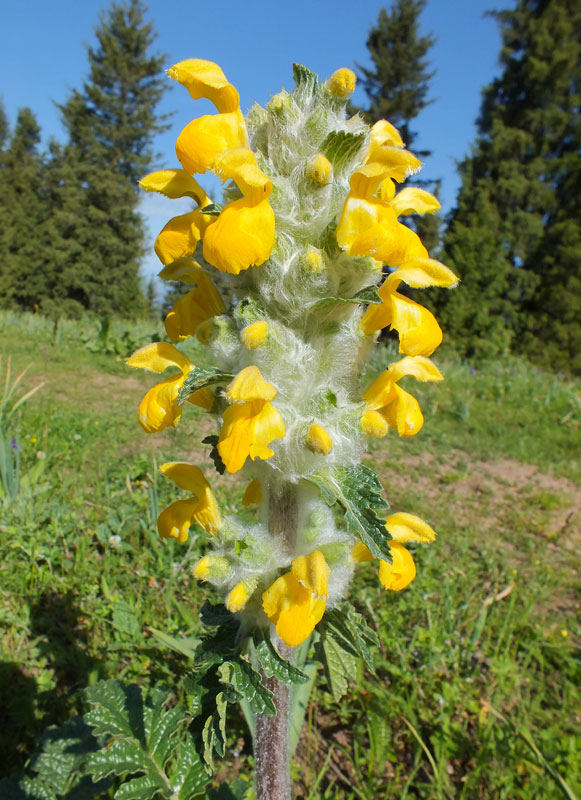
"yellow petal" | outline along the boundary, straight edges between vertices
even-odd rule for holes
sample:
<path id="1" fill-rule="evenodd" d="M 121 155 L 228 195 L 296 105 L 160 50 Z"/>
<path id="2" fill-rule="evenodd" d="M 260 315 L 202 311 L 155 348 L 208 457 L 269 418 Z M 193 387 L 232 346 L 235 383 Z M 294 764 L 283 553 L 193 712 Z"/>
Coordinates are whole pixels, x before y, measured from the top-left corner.
<path id="1" fill-rule="evenodd" d="M 369 159 L 372 160 L 374 149 L 385 145 L 390 145 L 402 148 L 404 144 L 398 130 L 392 124 L 385 120 L 380 120 L 371 127 L 371 139 Z"/>
<path id="2" fill-rule="evenodd" d="M 178 375 L 157 384 L 148 391 L 139 405 L 138 414 L 139 421 L 144 430 L 148 433 L 158 432 L 170 426 L 176 427 L 181 417 L 182 407 L 178 405 L 178 399 L 179 391 L 185 379 L 184 375 Z"/>
<path id="3" fill-rule="evenodd" d="M 391 296 L 392 308 L 392 314 L 391 327 L 399 332 L 400 352 L 414 356 L 420 355 L 430 356 L 442 341 L 442 332 L 434 316 L 430 311 L 414 301 L 394 291 Z"/>
<path id="4" fill-rule="evenodd" d="M 377 438 L 382 438 L 388 433 L 389 427 L 384 417 L 378 412 L 374 410 L 368 410 L 361 416 L 361 423 L 362 429 L 365 434 L 373 436 Z"/>
<path id="5" fill-rule="evenodd" d="M 364 255 L 370 255 L 374 256 L 386 240 L 397 235 L 398 225 L 396 215 L 390 207 L 378 201 L 354 196 L 350 194 L 346 200 L 336 232 L 336 238 L 340 247 L 347 250 L 348 254 L 353 256 Z"/>
<path id="6" fill-rule="evenodd" d="M 427 213 L 433 213 L 437 211 L 441 208 L 441 204 L 435 196 L 425 190 L 415 187 L 406 187 L 399 192 L 391 201 L 391 206 L 397 215 L 406 215 L 414 213 L 422 214 Z"/>
<path id="7" fill-rule="evenodd" d="M 362 332 L 367 335 L 371 334 L 384 328 L 391 324 L 392 318 L 392 308 L 391 301 L 370 305 L 364 314 L 360 323 Z"/>
<path id="8" fill-rule="evenodd" d="M 227 388 L 226 393 L 229 398 L 234 401 L 267 400 L 269 401 L 274 399 L 278 393 L 275 387 L 264 379 L 256 366 L 248 366 L 240 371 L 234 380 Z"/>
<path id="9" fill-rule="evenodd" d="M 233 473 L 241 469 L 248 457 L 266 459 L 271 457 L 275 453 L 267 446 L 275 439 L 285 436 L 285 428 L 284 423 L 278 412 L 269 402 L 262 400 L 255 400 L 230 406 L 223 414 L 223 423 L 217 448 L 228 472 Z"/>
<path id="10" fill-rule="evenodd" d="M 420 381 L 438 381 L 443 380 L 443 376 L 437 367 L 428 358 L 421 356 L 408 356 L 395 363 L 390 365 L 388 371 L 393 381 L 398 381 L 405 376 L 411 376 Z"/>
<path id="11" fill-rule="evenodd" d="M 310 178 L 315 182 L 321 185 L 327 184 L 331 181 L 333 172 L 332 166 L 329 160 L 323 154 L 319 154 L 311 159 L 307 167 L 307 172 Z"/>
<path id="12" fill-rule="evenodd" d="M 411 554 L 401 545 L 394 541 L 390 546 L 393 563 L 391 564 L 385 561 L 380 561 L 379 570 L 379 577 L 380 581 L 387 590 L 400 591 L 412 582 L 416 575 L 416 568 Z"/>
<path id="13" fill-rule="evenodd" d="M 314 424 L 310 426 L 307 436 L 307 446 L 314 452 L 325 456 L 331 454 L 333 447 L 333 442 L 328 432 L 321 426 L 317 424 Z"/>
<path id="14" fill-rule="evenodd" d="M 190 173 L 204 173 L 212 164 L 218 155 L 227 150 L 248 146 L 247 135 L 244 119 L 239 109 L 229 113 L 224 113 L 216 115 L 207 115 L 191 121 L 180 133 L 176 142 L 176 155 L 181 165 Z"/>
<path id="15" fill-rule="evenodd" d="M 385 522 L 385 526 L 395 542 L 408 542 L 408 541 L 429 543 L 434 541 L 436 537 L 435 531 L 425 522 L 416 516 L 403 512 L 399 512 L 388 517 Z"/>
<path id="16" fill-rule="evenodd" d="M 398 266 L 408 261 L 413 258 L 427 258 L 428 252 L 422 243 L 419 235 L 401 223 L 397 222 L 394 228 L 390 228 L 384 237 L 379 243 L 374 254 L 376 258 L 389 266 Z"/>
<path id="17" fill-rule="evenodd" d="M 204 556 L 197 562 L 193 569 L 193 575 L 199 580 L 205 580 L 208 576 L 210 572 L 211 560 L 209 556 Z"/>
<path id="18" fill-rule="evenodd" d="M 416 435 L 422 428 L 424 421 L 422 413 L 416 398 L 404 390 L 396 384 L 393 385 L 395 396 L 391 402 L 380 410 L 387 420 L 391 427 L 397 429 L 398 435 L 405 437 L 410 437 Z"/>
<path id="19" fill-rule="evenodd" d="M 253 152 L 245 147 L 229 150 L 217 156 L 211 166 L 212 171 L 224 182 L 230 178 L 234 181 L 244 196 L 255 205 L 268 197 L 272 191 L 272 184 L 269 178 L 258 166 Z"/>
<path id="20" fill-rule="evenodd" d="M 353 546 L 351 553 L 352 559 L 357 562 L 366 562 L 374 560 L 374 558 L 368 547 L 361 541 L 357 541 Z"/>
<path id="21" fill-rule="evenodd" d="M 225 313 L 225 306 L 219 293 L 209 276 L 199 270 L 196 277 L 197 288 L 180 298 L 166 317 L 164 325 L 170 339 L 182 339 L 195 334 L 200 326 L 210 318 Z"/>
<path id="22" fill-rule="evenodd" d="M 158 236 L 154 245 L 155 252 L 162 263 L 166 265 L 177 259 L 193 255 L 205 229 L 214 219 L 207 215 L 203 215 L 197 210 L 173 218 L 167 223 Z"/>
<path id="23" fill-rule="evenodd" d="M 322 598 L 326 598 L 328 589 L 328 579 L 331 573 L 330 569 L 321 551 L 316 550 L 306 556 L 300 556 L 294 559 L 291 564 L 292 573 L 301 585 L 307 589 L 317 597 Z"/>
<path id="24" fill-rule="evenodd" d="M 263 499 L 262 491 L 260 481 L 257 479 L 253 479 L 246 489 L 242 499 L 242 504 L 247 507 L 261 503 Z"/>
<path id="25" fill-rule="evenodd" d="M 190 492 L 200 498 L 210 488 L 209 484 L 205 478 L 201 469 L 194 465 L 182 462 L 167 462 L 160 466 L 161 472 L 174 482 L 178 487 Z"/>
<path id="26" fill-rule="evenodd" d="M 144 346 L 138 350 L 126 360 L 126 365 L 136 368 L 146 369 L 156 373 L 160 373 L 171 366 L 177 367 L 186 375 L 194 368 L 194 364 L 173 345 L 165 342 L 156 342 Z"/>
<path id="27" fill-rule="evenodd" d="M 247 349 L 253 350 L 261 346 L 268 339 L 268 324 L 262 320 L 251 324 L 242 330 L 241 335 L 242 342 Z"/>
<path id="28" fill-rule="evenodd" d="M 384 145 L 373 150 L 373 162 L 380 164 L 386 168 L 389 176 L 398 182 L 403 182 L 405 178 L 418 172 L 422 166 L 422 162 L 414 156 L 411 152 L 399 147 Z"/>
<path id="29" fill-rule="evenodd" d="M 386 405 L 395 397 L 394 386 L 395 379 L 392 372 L 388 369 L 378 376 L 363 394 L 363 398 L 366 402 L 369 409 L 375 410 Z"/>
<path id="30" fill-rule="evenodd" d="M 199 59 L 189 59 L 180 62 L 171 67 L 168 71 L 169 76 L 186 87 L 193 99 L 208 98 L 220 112 L 231 112 L 237 109 L 239 104 L 239 96 L 236 88 L 229 83 L 220 67 L 215 63 Z"/>
<path id="31" fill-rule="evenodd" d="M 337 97 L 344 98 L 350 95 L 354 90 L 356 82 L 356 76 L 354 72 L 348 68 L 340 68 L 333 73 L 327 81 L 326 85 L 330 92 Z"/>
<path id="32" fill-rule="evenodd" d="M 144 177 L 139 183 L 142 189 L 146 191 L 153 191 L 158 192 L 170 198 L 175 199 L 187 196 L 192 197 L 200 207 L 207 205 L 211 202 L 204 190 L 191 175 L 182 169 L 173 169 L 171 170 L 164 170 L 152 173 Z"/>
<path id="33" fill-rule="evenodd" d="M 186 401 L 194 405 L 209 411 L 215 403 L 215 397 L 213 392 L 209 387 L 205 387 L 195 392 L 186 399 Z"/>
<path id="34" fill-rule="evenodd" d="M 159 533 L 162 538 L 175 538 L 181 543 L 185 542 L 188 538 L 189 530 L 193 520 L 193 515 L 196 504 L 195 500 L 180 500 L 173 503 L 160 514 L 158 518 L 158 529 Z"/>
<path id="35" fill-rule="evenodd" d="M 202 268 L 200 264 L 191 258 L 179 258 L 169 264 L 161 270 L 158 276 L 164 280 L 173 281 L 180 281 L 186 283 L 196 283 L 198 277 Z"/>
<path id="36" fill-rule="evenodd" d="M 434 286 L 445 287 L 453 287 L 459 280 L 448 267 L 436 260 L 423 257 L 413 257 L 404 262 L 392 273 L 388 277 L 385 283 L 393 290 L 402 281 L 414 288 L 425 288 Z"/>
<path id="37" fill-rule="evenodd" d="M 230 591 L 225 600 L 226 607 L 230 612 L 235 613 L 243 609 L 246 605 L 250 597 L 251 593 L 248 586 L 244 583 L 240 582 Z"/>
<path id="38" fill-rule="evenodd" d="M 203 253 L 206 260 L 221 271 L 236 274 L 253 266 L 257 266 L 265 262 L 271 254 L 275 239 L 275 216 L 268 199 L 254 205 L 246 197 L 225 206 L 214 224 L 207 229 L 203 244 Z"/>

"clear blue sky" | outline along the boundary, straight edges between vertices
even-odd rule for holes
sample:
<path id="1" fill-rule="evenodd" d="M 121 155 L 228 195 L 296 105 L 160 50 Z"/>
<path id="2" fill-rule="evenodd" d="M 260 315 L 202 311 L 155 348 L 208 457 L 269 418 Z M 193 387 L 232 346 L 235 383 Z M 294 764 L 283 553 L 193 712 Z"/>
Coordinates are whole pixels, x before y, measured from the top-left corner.
<path id="1" fill-rule="evenodd" d="M 271 0 L 192 0 L 171 3 L 161 0 L 149 2 L 149 15 L 159 35 L 158 48 L 167 54 L 167 66 L 192 56 L 218 62 L 240 93 L 242 110 L 247 110 L 255 99 L 263 104 L 283 86 L 292 88 L 292 62 L 303 63 L 325 78 L 339 67 L 370 63 L 365 42 L 381 8 L 391 4 L 377 0 L 293 0 L 292 4 Z M 419 133 L 415 148 L 431 150 L 435 154 L 425 162 L 422 178 L 443 178 L 441 198 L 445 211 L 454 204 L 458 183 L 454 162 L 467 153 L 474 137 L 482 87 L 497 73 L 500 39 L 495 21 L 482 15 L 487 9 L 513 7 L 513 0 L 429 0 L 422 16 L 422 32 L 432 32 L 437 39 L 430 55 L 436 73 L 431 85 L 432 104 L 417 118 L 415 126 Z M 20 106 L 30 106 L 37 115 L 45 142 L 49 137 L 64 138 L 55 103 L 65 102 L 71 89 L 82 85 L 88 70 L 85 45 L 94 43 L 94 28 L 100 12 L 108 7 L 107 0 L 32 0 L 4 5 L 0 18 L 4 32 L 0 57 L 0 93 L 12 123 Z M 176 112 L 171 121 L 171 130 L 157 138 L 156 148 L 161 154 L 159 166 L 176 166 L 174 147 L 176 135 L 189 120 L 209 111 L 205 101 L 193 101 L 183 88 L 173 84 L 160 109 Z M 143 205 L 152 240 L 170 216 L 189 208 L 149 195 Z M 157 272 L 160 266 L 153 255 L 144 264 L 145 273 Z M 354 102 L 365 105 L 364 93 L 355 93 Z"/>

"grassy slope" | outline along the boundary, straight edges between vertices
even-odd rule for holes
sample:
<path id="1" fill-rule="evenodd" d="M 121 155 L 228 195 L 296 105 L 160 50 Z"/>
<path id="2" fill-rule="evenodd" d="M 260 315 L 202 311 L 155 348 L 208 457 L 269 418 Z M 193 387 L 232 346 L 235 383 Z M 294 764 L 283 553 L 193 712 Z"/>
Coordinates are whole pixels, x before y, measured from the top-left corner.
<path id="1" fill-rule="evenodd" d="M 573 786 L 581 770 L 578 706 L 578 638 L 574 635 L 579 541 L 579 405 L 574 386 L 514 361 L 473 371 L 461 364 L 439 363 L 446 377 L 444 384 L 408 387 L 419 398 L 427 420 L 423 431 L 412 440 L 387 439 L 374 444 L 367 460 L 381 475 L 391 507 L 423 515 L 440 533 L 438 542 L 417 552 L 418 576 L 409 591 L 385 594 L 370 564 L 359 570 L 352 596 L 378 629 L 382 644 L 376 659 L 378 676 L 361 672 L 341 704 L 333 704 L 322 679 L 314 695 L 294 768 L 300 796 L 316 798 L 557 798 L 562 794 L 525 741 L 528 731 L 546 758 Z M 80 706 L 79 690 L 96 679 L 112 676 L 175 685 L 184 672 L 185 660 L 158 647 L 149 627 L 189 636 L 197 631 L 197 611 L 208 591 L 191 580 L 189 566 L 204 547 L 202 535 L 193 535 L 190 548 L 157 541 L 154 525 L 158 510 L 175 498 L 171 485 L 156 478 L 156 465 L 168 459 L 194 460 L 211 476 L 211 463 L 198 441 L 213 430 L 211 421 L 189 406 L 178 429 L 147 438 L 134 417 L 137 403 L 154 378 L 126 368 L 114 353 L 146 342 L 148 330 L 127 335 L 120 326 L 99 344 L 94 329 L 71 322 L 56 331 L 42 318 L 0 316 L 2 349 L 18 370 L 29 364 L 27 388 L 44 379 L 46 385 L 24 408 L 20 417 L 23 471 L 37 463 L 39 450 L 47 456 L 37 491 L 3 510 L 1 519 L 0 614 L 1 627 L 0 702 L 9 722 L 0 730 L 0 761 L 10 770 L 19 767 L 47 724 L 59 722 Z M 214 479 L 222 507 L 235 508 L 244 488 L 231 480 Z M 234 719 L 232 741 L 244 734 L 243 723 Z M 248 747 L 236 761 L 242 771 L 248 768 Z M 376 372 L 394 353 L 378 352 Z M 193 345 L 192 360 L 204 360 L 205 353 Z"/>

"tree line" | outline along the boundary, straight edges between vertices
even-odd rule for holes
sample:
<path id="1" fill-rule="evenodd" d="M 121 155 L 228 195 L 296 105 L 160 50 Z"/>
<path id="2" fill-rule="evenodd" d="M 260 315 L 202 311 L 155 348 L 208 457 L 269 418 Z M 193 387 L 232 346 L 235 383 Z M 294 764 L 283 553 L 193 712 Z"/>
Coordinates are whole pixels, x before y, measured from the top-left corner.
<path id="1" fill-rule="evenodd" d="M 476 140 L 459 165 L 461 184 L 455 206 L 445 219 L 438 215 L 408 218 L 433 256 L 447 263 L 463 279 L 458 289 L 445 293 L 422 292 L 421 302 L 436 311 L 449 340 L 464 358 L 500 357 L 512 351 L 557 371 L 581 373 L 581 328 L 579 304 L 581 284 L 580 169 L 581 131 L 581 5 L 574 0 L 516 0 L 512 9 L 492 13 L 502 36 L 498 76 L 483 90 Z M 85 309 L 107 313 L 143 314 L 153 301 L 138 274 L 145 234 L 138 208 L 137 180 L 152 165 L 152 141 L 167 121 L 155 111 L 164 90 L 163 54 L 151 52 L 156 37 L 140 0 L 124 5 L 113 4 L 96 29 L 97 47 L 88 49 L 89 77 L 81 90 L 75 90 L 60 110 L 68 138 L 65 144 L 51 142 L 46 153 L 39 153 L 40 130 L 31 109 L 21 109 L 12 131 L 0 112 L 0 297 L 4 306 L 38 310 L 52 314 L 73 314 Z M 357 110 L 371 122 L 385 117 L 399 128 L 408 147 L 414 148 L 414 120 L 430 101 L 432 35 L 420 34 L 421 15 L 427 0 L 393 0 L 390 10 L 382 9 L 367 41 L 371 65 L 357 68 L 368 103 Z M 440 181 L 419 184 L 437 194 Z"/>

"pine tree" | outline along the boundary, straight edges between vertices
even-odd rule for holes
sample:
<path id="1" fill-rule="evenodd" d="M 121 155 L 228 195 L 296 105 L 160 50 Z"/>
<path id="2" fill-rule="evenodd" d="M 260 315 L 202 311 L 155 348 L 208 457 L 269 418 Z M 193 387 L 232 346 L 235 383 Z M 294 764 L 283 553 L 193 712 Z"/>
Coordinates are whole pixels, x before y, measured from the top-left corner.
<path id="1" fill-rule="evenodd" d="M 573 0 L 519 0 L 514 10 L 495 13 L 502 34 L 501 73 L 485 90 L 478 125 L 478 136 L 472 153 L 461 166 L 462 186 L 443 244 L 449 264 L 463 280 L 460 290 L 436 301 L 443 324 L 451 331 L 461 352 L 468 355 L 481 352 L 484 339 L 488 353 L 502 353 L 509 340 L 515 352 L 525 352 L 536 361 L 556 369 L 581 373 L 581 333 L 578 313 L 581 284 L 581 241 L 579 213 L 581 126 L 579 118 L 581 75 L 581 7 Z M 490 206 L 490 214 L 482 218 L 483 202 Z M 492 231 L 482 231 L 483 224 L 492 225 Z M 482 247 L 482 239 L 489 239 L 487 249 Z"/>
<path id="2" fill-rule="evenodd" d="M 55 292 L 55 300 L 65 297 L 81 307 L 104 313 L 140 314 L 146 309 L 146 299 L 139 273 L 139 266 L 143 252 L 144 228 L 138 209 L 139 198 L 137 180 L 150 166 L 153 158 L 152 143 L 154 135 L 165 128 L 163 116 L 156 116 L 156 107 L 167 85 L 161 70 L 166 56 L 150 52 L 156 37 L 151 23 L 145 21 L 145 7 L 140 0 L 132 0 L 127 4 L 113 4 L 102 17 L 96 32 L 98 47 L 88 49 L 90 72 L 82 91 L 75 90 L 60 110 L 70 139 L 62 152 L 55 151 L 51 161 L 54 213 L 50 226 L 59 265 L 59 288 Z"/>
<path id="3" fill-rule="evenodd" d="M 421 36 L 419 30 L 420 17 L 427 0 L 394 0 L 389 13 L 384 9 L 380 10 L 376 26 L 368 33 L 367 46 L 373 67 L 369 69 L 357 64 L 361 82 L 369 102 L 367 109 L 350 106 L 351 113 L 359 111 L 370 124 L 385 118 L 397 127 L 407 147 L 411 149 L 418 133 L 412 129 L 412 123 L 421 111 L 432 102 L 428 97 L 430 82 L 435 73 L 429 69 L 428 54 L 435 41 L 432 35 Z M 412 217 L 407 223 L 416 230 L 432 254 L 438 250 L 440 237 L 440 219 L 438 215 L 429 214 L 422 217 Z M 438 194 L 440 181 L 419 181 L 415 184 Z M 431 151 L 414 151 L 421 158 L 430 157 Z"/>

